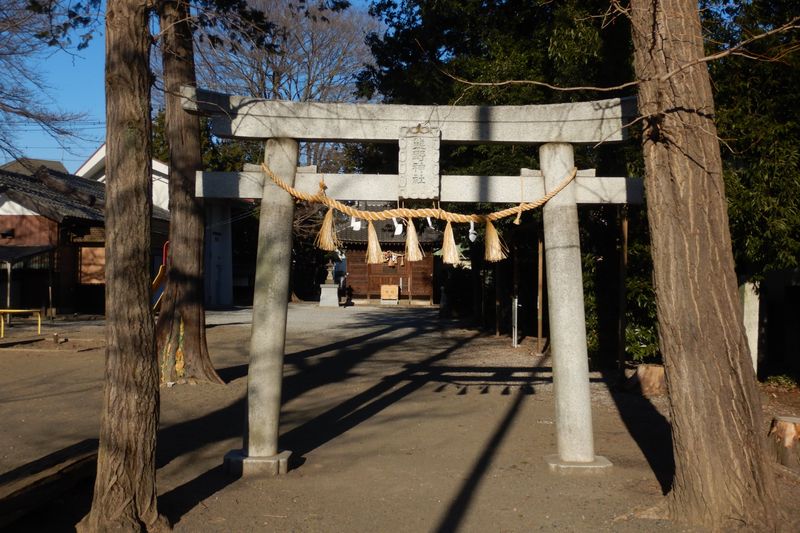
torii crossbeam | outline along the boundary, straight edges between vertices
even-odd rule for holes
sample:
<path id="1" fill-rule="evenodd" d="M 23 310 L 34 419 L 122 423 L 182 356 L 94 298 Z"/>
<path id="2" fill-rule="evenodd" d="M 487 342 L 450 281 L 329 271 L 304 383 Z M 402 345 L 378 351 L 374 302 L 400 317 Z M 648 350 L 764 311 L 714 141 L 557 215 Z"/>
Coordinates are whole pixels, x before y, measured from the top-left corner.
<path id="1" fill-rule="evenodd" d="M 555 188 L 574 166 L 574 144 L 619 142 L 625 139 L 625 127 L 636 115 L 634 99 L 614 99 L 577 103 L 525 106 L 424 106 L 282 102 L 227 95 L 186 87 L 182 89 L 185 110 L 212 116 L 212 132 L 218 136 L 266 140 L 265 162 L 281 180 L 305 192 L 316 193 L 320 178 L 324 177 L 328 196 L 340 200 L 437 199 L 444 202 L 515 203 L 537 199 Z M 642 203 L 642 180 L 620 177 L 595 177 L 593 171 L 578 171 L 578 177 L 543 206 L 551 348 L 556 412 L 557 454 L 544 457 L 552 469 L 560 471 L 594 471 L 612 466 L 608 460 L 595 454 L 592 425 L 577 203 Z M 233 173 L 198 172 L 196 195 L 209 198 L 260 198 L 265 209 L 261 209 L 248 380 L 248 417 L 243 449 L 226 455 L 227 468 L 242 475 L 285 473 L 290 452 L 278 450 L 278 433 L 290 266 L 293 199 L 257 171 Z M 396 175 L 321 174 L 298 168 L 298 141 L 331 141 L 398 142 L 400 172 Z M 468 143 L 539 144 L 540 171 L 523 169 L 519 176 L 439 176 L 439 143 Z M 525 196 L 520 198 L 520 182 Z"/>

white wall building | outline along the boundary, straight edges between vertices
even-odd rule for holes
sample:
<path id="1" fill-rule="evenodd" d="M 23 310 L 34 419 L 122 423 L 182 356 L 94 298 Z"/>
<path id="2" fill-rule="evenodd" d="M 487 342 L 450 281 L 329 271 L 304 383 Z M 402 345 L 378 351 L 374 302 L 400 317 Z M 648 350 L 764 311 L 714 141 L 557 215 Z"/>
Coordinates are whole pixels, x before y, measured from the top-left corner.
<path id="1" fill-rule="evenodd" d="M 212 201 L 206 200 L 205 225 L 205 302 L 207 307 L 212 308 L 228 307 L 233 304 L 232 267 L 231 212 L 229 201 Z M 152 191 L 153 205 L 169 211 L 169 167 L 165 162 L 152 159 Z M 104 144 L 74 173 L 79 176 L 105 182 L 105 166 L 106 145 Z"/>

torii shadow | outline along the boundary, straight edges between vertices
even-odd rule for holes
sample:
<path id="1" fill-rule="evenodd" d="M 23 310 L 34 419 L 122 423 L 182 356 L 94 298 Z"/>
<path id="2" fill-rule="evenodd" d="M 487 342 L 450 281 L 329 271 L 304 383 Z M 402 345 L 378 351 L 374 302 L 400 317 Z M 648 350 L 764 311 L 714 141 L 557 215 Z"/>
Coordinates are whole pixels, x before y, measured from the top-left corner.
<path id="1" fill-rule="evenodd" d="M 351 369 L 382 350 L 423 333 L 441 329 L 439 324 L 424 326 L 417 318 L 419 314 L 409 314 L 389 323 L 380 320 L 360 322 L 349 326 L 354 329 L 363 327 L 388 324 L 385 328 L 358 337 L 286 355 L 286 364 L 299 370 L 284 379 L 283 398 L 285 402 L 323 385 L 343 381 L 353 376 Z M 426 381 L 411 378 L 419 371 L 419 364 L 382 379 L 373 386 L 298 427 L 280 436 L 281 447 L 292 450 L 301 463 L 303 455 L 344 433 L 421 387 Z M 158 466 L 163 466 L 179 456 L 208 444 L 228 439 L 242 434 L 245 415 L 245 400 L 243 398 L 230 405 L 201 417 L 166 428 L 159 433 Z M 201 501 L 222 489 L 236 480 L 226 474 L 221 464 L 190 481 L 162 495 L 159 499 L 160 505 L 173 523 Z M 429 365 L 444 358 L 480 334 L 456 340 L 449 346 L 423 361 L 421 365 Z M 315 365 L 308 364 L 307 359 L 331 352 L 338 352 L 323 359 Z M 399 336 L 379 338 L 402 327 L 409 330 Z M 231 372 L 221 371 L 229 377 L 246 369 L 246 365 L 239 365 Z M 358 345 L 365 341 L 370 341 L 365 345 Z M 186 443 L 192 448 L 187 450 Z"/>
<path id="2" fill-rule="evenodd" d="M 333 440 L 428 384 L 439 384 L 436 390 L 455 385 L 460 388 L 459 394 L 465 394 L 467 388 L 476 387 L 482 393 L 489 392 L 487 388 L 502 385 L 504 394 L 519 393 L 511 409 L 482 455 L 470 478 L 451 508 L 444 523 L 457 523 L 465 511 L 474 491 L 515 415 L 524 396 L 534 393 L 533 384 L 537 382 L 551 382 L 550 376 L 536 376 L 530 372 L 551 373 L 550 367 L 530 368 L 442 365 L 446 359 L 482 334 L 475 332 L 470 335 L 450 340 L 434 354 L 418 362 L 405 364 L 400 371 L 382 378 L 364 390 L 281 435 L 280 441 L 282 449 L 292 450 L 295 467 L 303 462 L 307 454 Z M 432 327 L 414 327 L 411 322 L 404 322 L 405 327 L 412 328 L 402 335 L 378 340 L 373 336 L 366 346 L 348 348 L 340 342 L 332 343 L 340 352 L 314 365 L 305 365 L 285 387 L 286 397 L 293 398 L 324 384 L 346 380 L 351 375 L 349 369 L 390 345 L 394 345 L 421 332 L 441 329 L 440 325 Z M 225 473 L 221 464 L 194 479 L 162 495 L 160 501 L 162 510 L 174 522 L 202 501 L 235 481 Z M 209 417 L 227 420 L 225 435 L 213 435 L 212 442 L 242 434 L 242 424 L 230 424 L 231 420 L 244 420 L 244 399 L 228 407 L 199 419 L 185 423 L 183 428 L 171 430 L 188 433 L 181 441 L 190 441 L 189 430 L 195 435 L 207 432 L 205 424 Z M 313 348 L 296 354 L 312 357 L 327 352 L 322 349 Z M 334 370 L 337 360 L 344 370 Z M 324 371 L 320 371 L 320 365 L 327 365 Z M 291 364 L 291 356 L 287 356 L 287 364 Z M 328 376 L 321 381 L 319 376 Z"/>

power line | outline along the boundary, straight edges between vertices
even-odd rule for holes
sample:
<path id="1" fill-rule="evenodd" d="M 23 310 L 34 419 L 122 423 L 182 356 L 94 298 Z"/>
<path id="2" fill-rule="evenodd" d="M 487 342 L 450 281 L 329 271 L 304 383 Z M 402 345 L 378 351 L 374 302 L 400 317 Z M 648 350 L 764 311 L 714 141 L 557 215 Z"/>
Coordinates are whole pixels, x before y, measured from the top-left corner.
<path id="1" fill-rule="evenodd" d="M 17 146 L 16 148 L 19 150 L 55 150 L 64 151 L 77 150 L 80 148 L 73 147 L 67 148 L 56 146 Z"/>
<path id="2" fill-rule="evenodd" d="M 93 130 L 103 130 L 107 128 L 104 126 L 87 126 L 85 127 L 75 128 L 69 127 L 64 129 L 70 132 L 77 132 Z M 44 131 L 40 128 L 34 127 L 25 127 L 23 128 L 14 128 L 10 130 L 14 133 L 18 133 L 39 132 Z"/>

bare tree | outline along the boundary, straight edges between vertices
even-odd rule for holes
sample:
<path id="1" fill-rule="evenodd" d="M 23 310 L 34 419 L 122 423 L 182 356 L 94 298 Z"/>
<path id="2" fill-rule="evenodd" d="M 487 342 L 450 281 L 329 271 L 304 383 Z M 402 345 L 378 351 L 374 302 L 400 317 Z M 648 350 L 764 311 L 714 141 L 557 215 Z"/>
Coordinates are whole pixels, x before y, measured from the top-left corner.
<path id="1" fill-rule="evenodd" d="M 300 9 L 290 0 L 256 0 L 252 6 L 269 14 L 273 29 L 270 39 L 270 46 L 257 46 L 246 43 L 232 47 L 223 39 L 201 39 L 198 48 L 198 76 L 205 86 L 233 94 L 245 94 L 261 98 L 300 101 L 348 101 L 354 99 L 356 73 L 372 60 L 364 41 L 367 34 L 376 29 L 377 22 L 364 11 L 354 7 L 340 12 L 314 6 Z M 326 143 L 306 143 L 300 151 L 304 164 L 317 165 L 323 170 L 338 170 L 341 155 L 336 147 Z"/>
<path id="2" fill-rule="evenodd" d="M 338 12 L 312 7 L 308 13 L 295 7 L 290 0 L 257 0 L 250 5 L 269 14 L 273 29 L 269 46 L 256 46 L 247 42 L 232 48 L 226 40 L 203 39 L 198 47 L 199 59 L 198 63 L 199 77 L 206 86 L 237 94 L 246 94 L 262 98 L 302 101 L 340 101 L 352 99 L 354 76 L 372 58 L 364 42 L 365 36 L 375 28 L 376 23 L 366 12 L 353 8 Z"/>
<path id="3" fill-rule="evenodd" d="M 29 0 L 6 0 L 0 12 L 0 152 L 12 157 L 18 157 L 22 154 L 15 142 L 14 133 L 22 127 L 38 127 L 59 141 L 66 136 L 75 135 L 71 124 L 84 115 L 76 113 L 66 113 L 55 110 L 53 105 L 48 105 L 48 95 L 50 91 L 33 62 L 47 54 L 58 53 L 42 36 L 48 34 L 52 17 L 46 13 L 31 11 Z"/>
<path id="4" fill-rule="evenodd" d="M 667 501 L 671 517 L 706 525 L 714 530 L 744 529 L 774 531 L 778 525 L 775 486 L 764 448 L 761 404 L 743 327 L 731 246 L 719 143 L 714 122 L 714 105 L 708 71 L 704 62 L 703 39 L 696 0 L 632 0 L 630 5 L 636 76 L 640 81 L 638 94 L 639 110 L 645 122 L 643 141 L 648 218 L 651 235 L 660 341 L 669 389 L 675 467 L 674 485 Z"/>
<path id="5" fill-rule="evenodd" d="M 160 530 L 170 527 L 157 510 L 155 450 L 159 411 L 159 383 L 153 319 L 150 307 L 150 279 L 149 270 L 151 203 L 151 137 L 150 104 L 151 76 L 149 66 L 150 35 L 147 3 L 136 0 L 118 0 L 108 3 L 106 14 L 106 111 L 107 133 L 106 252 L 106 364 L 97 471 L 91 510 L 77 528 L 86 532 Z"/>

